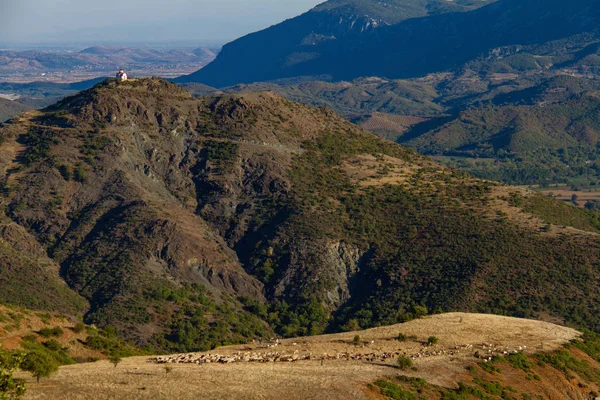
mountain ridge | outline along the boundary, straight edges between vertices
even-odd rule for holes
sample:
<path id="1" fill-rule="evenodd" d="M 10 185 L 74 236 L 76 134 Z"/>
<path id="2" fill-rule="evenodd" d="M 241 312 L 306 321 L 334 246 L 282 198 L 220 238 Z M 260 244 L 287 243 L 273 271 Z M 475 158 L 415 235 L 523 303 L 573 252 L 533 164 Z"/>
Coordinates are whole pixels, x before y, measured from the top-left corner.
<path id="1" fill-rule="evenodd" d="M 511 45 L 524 45 L 544 42 L 595 29 L 600 11 L 593 1 L 582 0 L 566 5 L 562 2 L 551 2 L 502 0 L 463 12 L 443 13 L 404 20 L 392 25 L 386 25 L 361 35 L 348 34 L 339 40 L 327 40 L 320 44 L 298 45 L 306 33 L 319 24 L 303 20 L 313 17 L 311 12 L 268 29 L 245 37 L 226 45 L 215 61 L 194 74 L 179 78 L 178 82 L 198 82 L 217 87 L 295 77 L 317 77 L 326 76 L 333 80 L 351 79 L 363 76 L 376 76 L 390 78 L 408 78 L 446 70 L 457 67 L 494 48 Z M 536 12 L 541 7 L 548 11 L 541 16 Z M 266 44 L 263 51 L 258 47 L 258 43 Z"/>
<path id="2" fill-rule="evenodd" d="M 504 187 L 447 169 L 412 151 L 383 140 L 342 119 L 329 110 L 293 103 L 273 93 L 252 93 L 195 99 L 183 89 L 157 78 L 119 83 L 109 80 L 42 111 L 33 111 L 11 119 L 1 130 L 0 160 L 6 217 L 27 231 L 60 267 L 59 274 L 71 290 L 90 304 L 84 312 L 85 322 L 114 328 L 130 341 L 160 351 L 192 351 L 276 333 L 286 336 L 307 335 L 404 321 L 431 311 L 457 310 L 502 313 L 526 317 L 551 318 L 592 328 L 600 326 L 595 308 L 600 221 L 597 213 L 573 208 L 516 188 Z"/>

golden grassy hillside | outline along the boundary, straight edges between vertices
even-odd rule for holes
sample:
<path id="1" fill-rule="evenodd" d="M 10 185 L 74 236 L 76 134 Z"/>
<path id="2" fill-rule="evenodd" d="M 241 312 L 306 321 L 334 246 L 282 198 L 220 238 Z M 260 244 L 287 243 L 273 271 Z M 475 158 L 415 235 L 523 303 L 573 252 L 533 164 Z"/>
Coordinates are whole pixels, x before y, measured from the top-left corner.
<path id="1" fill-rule="evenodd" d="M 580 398 L 597 389 L 597 383 L 590 383 L 572 371 L 566 374 L 546 363 L 543 367 L 537 364 L 531 366 L 528 371 L 513 367 L 513 359 L 497 357 L 488 363 L 483 361 L 489 354 L 518 352 L 513 358 L 536 360 L 534 353 L 554 354 L 571 341 L 578 340 L 580 333 L 572 329 L 538 321 L 480 314 L 451 313 L 433 316 L 401 324 L 355 332 L 282 340 L 219 348 L 209 353 L 225 356 L 254 353 L 279 353 L 299 356 L 311 354 L 313 359 L 294 362 L 250 362 L 191 364 L 158 364 L 148 357 L 133 357 L 124 360 L 116 367 L 106 361 L 61 367 L 59 373 L 37 384 L 29 378 L 26 399 L 314 399 L 365 399 L 388 398 L 381 393 L 388 393 L 372 382 L 395 382 L 399 386 L 409 386 L 421 382 L 421 398 L 442 398 L 443 393 L 456 393 L 460 383 L 470 385 L 490 379 L 508 385 L 518 393 L 538 394 L 545 398 L 561 399 L 561 394 L 569 392 L 572 398 Z M 337 359 L 343 354 L 380 354 L 396 352 L 413 360 L 415 368 L 406 370 L 395 369 L 395 359 L 366 361 Z M 598 364 L 578 349 L 569 349 L 593 371 L 597 371 Z M 437 345 L 426 345 L 430 335 L 438 338 Z M 400 332 L 406 336 L 405 342 L 397 340 Z M 399 375 L 412 377 L 398 379 Z"/>

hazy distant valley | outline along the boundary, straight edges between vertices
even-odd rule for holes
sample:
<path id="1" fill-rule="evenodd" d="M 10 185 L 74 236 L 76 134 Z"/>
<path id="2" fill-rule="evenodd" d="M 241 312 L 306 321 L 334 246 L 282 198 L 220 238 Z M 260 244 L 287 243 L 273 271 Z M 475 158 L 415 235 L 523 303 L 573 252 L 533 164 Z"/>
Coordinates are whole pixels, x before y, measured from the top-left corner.
<path id="1" fill-rule="evenodd" d="M 150 76 L 158 76 L 168 78 L 174 78 L 198 70 L 212 61 L 218 53 L 218 49 L 206 48 L 170 48 L 163 45 L 158 49 L 147 46 L 130 47 L 114 46 L 95 46 L 82 49 L 73 49 L 68 47 L 49 49 L 17 50 L 0 50 L 0 83 L 6 82 L 13 83 L 26 83 L 38 81 L 57 83 L 72 83 L 104 76 L 112 76 L 120 68 L 126 68 L 132 75 L 141 77 Z"/>

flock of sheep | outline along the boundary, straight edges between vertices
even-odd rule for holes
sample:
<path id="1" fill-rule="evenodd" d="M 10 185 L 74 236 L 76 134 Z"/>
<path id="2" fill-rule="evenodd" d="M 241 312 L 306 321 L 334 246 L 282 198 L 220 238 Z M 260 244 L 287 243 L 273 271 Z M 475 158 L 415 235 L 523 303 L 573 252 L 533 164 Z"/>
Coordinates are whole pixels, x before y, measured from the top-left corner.
<path id="1" fill-rule="evenodd" d="M 241 362 L 269 363 L 274 362 L 321 361 L 321 362 L 334 360 L 351 361 L 384 362 L 394 359 L 401 355 L 415 360 L 421 358 L 440 356 L 457 356 L 461 354 L 466 355 L 471 355 L 486 362 L 491 360 L 494 355 L 506 355 L 526 351 L 526 346 L 520 346 L 513 348 L 495 346 L 486 342 L 479 344 L 458 345 L 448 349 L 443 349 L 438 346 L 424 346 L 416 353 L 409 355 L 401 350 L 384 352 L 343 352 L 332 354 L 325 353 L 317 355 L 307 351 L 300 353 L 297 349 L 291 353 L 284 351 L 268 351 L 264 352 L 252 351 L 237 352 L 229 355 L 217 354 L 201 354 L 195 353 L 160 356 L 154 357 L 149 361 L 160 364 L 203 364 L 214 363 L 227 364 Z M 266 347 L 270 348 L 279 345 L 279 340 L 277 343 Z"/>
<path id="2" fill-rule="evenodd" d="M 301 354 L 297 351 L 292 354 L 284 352 L 238 352 L 231 355 L 209 354 L 182 354 L 154 357 L 150 361 L 161 364 L 171 363 L 180 364 L 194 364 L 217 363 L 227 364 L 238 362 L 257 362 L 261 363 L 276 362 L 292 362 L 310 360 L 324 361 L 339 360 L 359 360 L 372 362 L 377 361 L 385 362 L 390 359 L 393 359 L 402 353 L 398 351 L 394 352 L 370 353 L 355 353 L 345 352 L 333 354 L 327 354 L 315 355 L 311 353 L 307 353 Z"/>

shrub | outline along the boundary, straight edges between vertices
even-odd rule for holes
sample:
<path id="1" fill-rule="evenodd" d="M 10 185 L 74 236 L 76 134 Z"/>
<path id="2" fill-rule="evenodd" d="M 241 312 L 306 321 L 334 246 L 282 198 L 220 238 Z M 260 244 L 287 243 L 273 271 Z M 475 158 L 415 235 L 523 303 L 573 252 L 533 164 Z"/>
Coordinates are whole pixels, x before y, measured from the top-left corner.
<path id="1" fill-rule="evenodd" d="M 51 339 L 44 342 L 43 341 L 43 345 L 47 348 L 52 351 L 58 351 L 62 350 L 62 346 L 55 340 L 53 339 Z"/>
<path id="2" fill-rule="evenodd" d="M 81 166 L 77 166 L 74 170 L 73 175 L 74 180 L 81 183 L 85 183 L 87 179 L 87 174 L 85 169 Z"/>
<path id="3" fill-rule="evenodd" d="M 113 364 L 115 368 L 119 365 L 122 360 L 122 359 L 120 356 L 116 355 L 111 355 L 108 359 L 110 363 L 112 363 Z"/>
<path id="4" fill-rule="evenodd" d="M 42 328 L 39 332 L 40 335 L 46 338 L 53 337 L 51 336 L 60 337 L 64 334 L 64 331 L 59 327 L 56 327 L 52 328 Z"/>
<path id="5" fill-rule="evenodd" d="M 388 381 L 382 380 L 377 380 L 374 384 L 380 388 L 381 394 L 389 398 L 396 400 L 416 400 L 417 398 L 416 394 L 410 391 L 404 389 L 398 385 Z"/>
<path id="6" fill-rule="evenodd" d="M 357 319 L 351 319 L 343 326 L 343 330 L 348 332 L 360 330 L 361 328 Z"/>
<path id="7" fill-rule="evenodd" d="M 58 371 L 58 363 L 49 355 L 43 352 L 39 351 L 33 351 L 26 355 L 20 368 L 31 373 L 36 379 L 39 384 L 40 378 L 47 377 Z"/>
<path id="8" fill-rule="evenodd" d="M 401 333 L 399 333 L 397 339 L 398 341 L 403 342 L 407 340 L 407 336 L 405 334 Z"/>
<path id="9" fill-rule="evenodd" d="M 359 335 L 355 335 L 353 339 L 353 343 L 356 344 L 360 343 L 361 339 Z"/>
<path id="10" fill-rule="evenodd" d="M 408 357 L 400 355 L 397 360 L 396 363 L 397 367 L 402 370 L 406 370 L 412 368 L 413 364 L 412 360 Z"/>
<path id="11" fill-rule="evenodd" d="M 73 327 L 73 331 L 76 333 L 80 333 L 84 331 L 85 329 L 85 325 L 82 323 L 78 323 Z"/>
<path id="12" fill-rule="evenodd" d="M 66 181 L 70 181 L 73 175 L 72 167 L 62 164 L 63 165 L 59 165 L 58 170 L 61 175 Z"/>
<path id="13" fill-rule="evenodd" d="M 37 341 L 37 336 L 33 334 L 29 334 L 22 337 L 23 341 L 27 342 L 34 343 Z"/>
<path id="14" fill-rule="evenodd" d="M 505 358 L 510 363 L 512 367 L 516 369 L 520 369 L 528 373 L 533 364 L 524 353 L 520 352 L 519 353 L 507 355 Z"/>
<path id="15" fill-rule="evenodd" d="M 431 346 L 437 344 L 439 340 L 438 339 L 438 338 L 434 336 L 430 336 L 427 340 L 427 344 Z"/>

